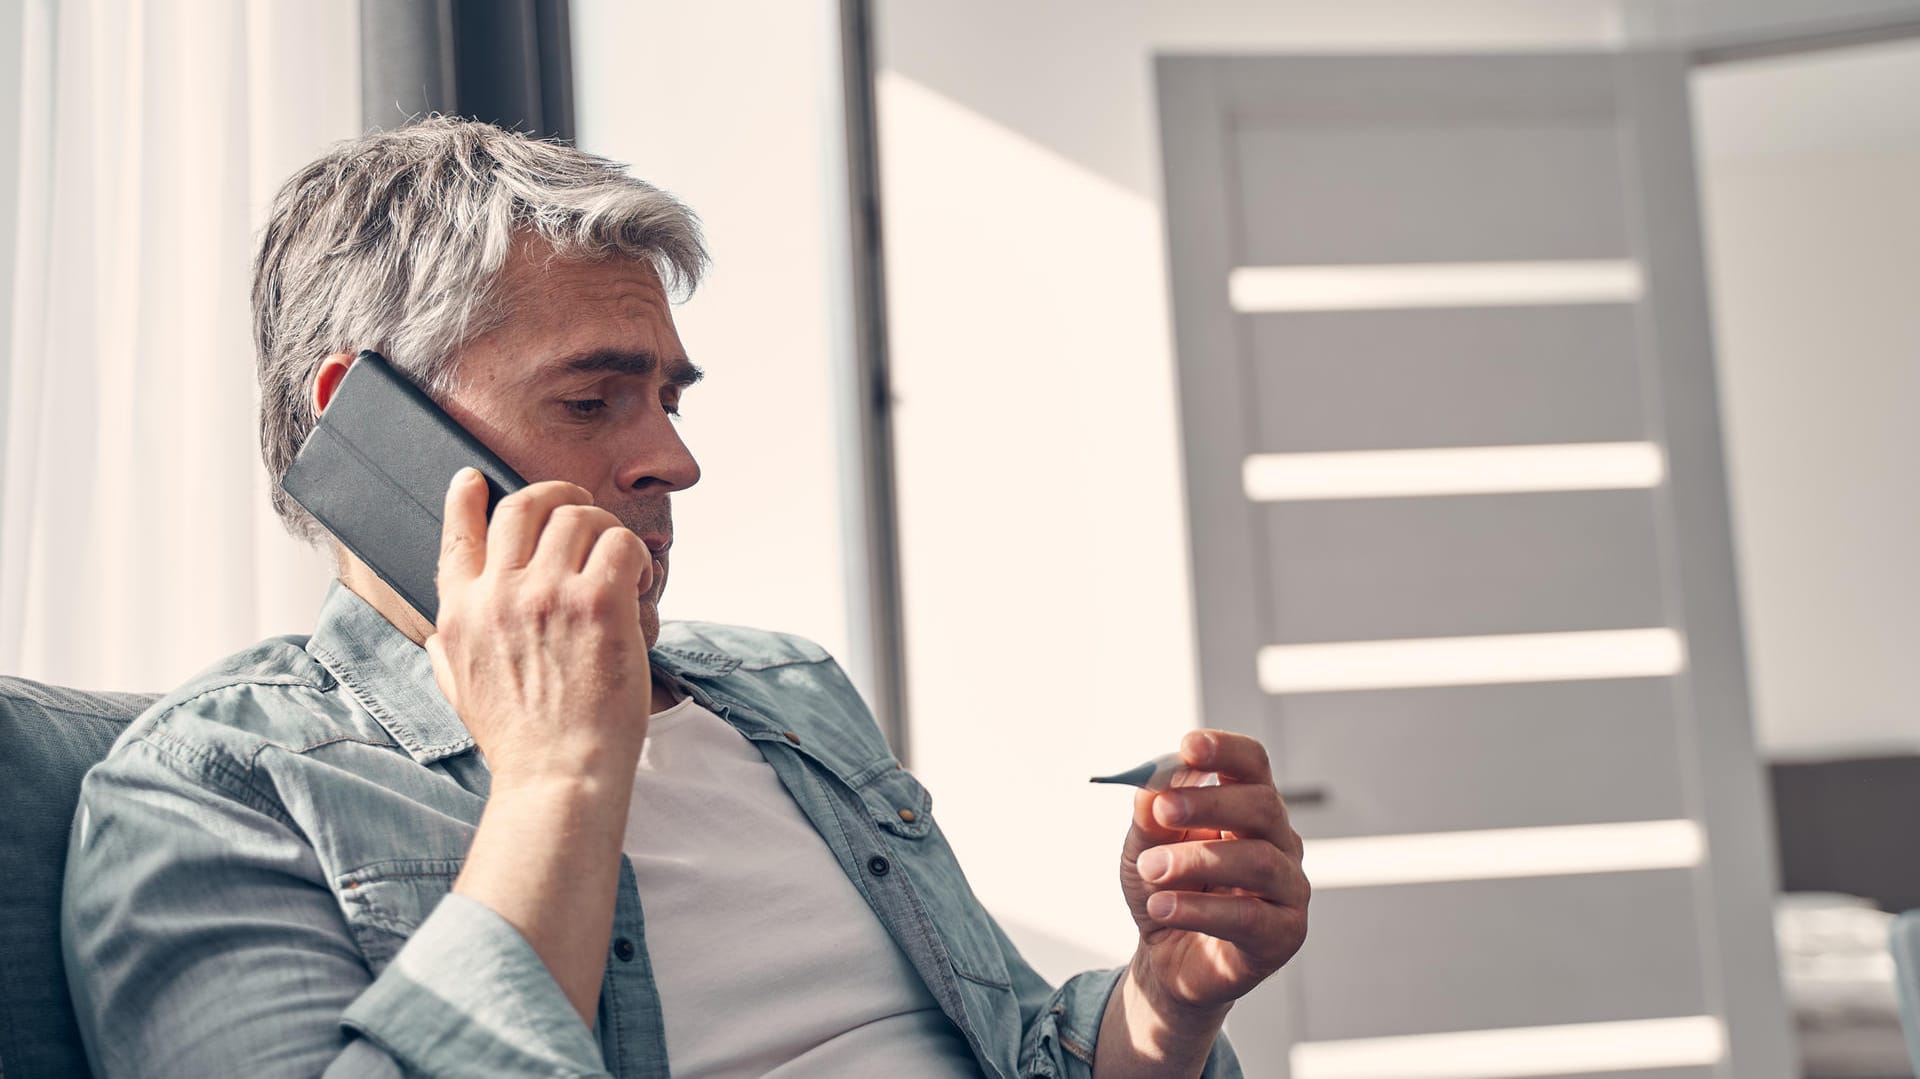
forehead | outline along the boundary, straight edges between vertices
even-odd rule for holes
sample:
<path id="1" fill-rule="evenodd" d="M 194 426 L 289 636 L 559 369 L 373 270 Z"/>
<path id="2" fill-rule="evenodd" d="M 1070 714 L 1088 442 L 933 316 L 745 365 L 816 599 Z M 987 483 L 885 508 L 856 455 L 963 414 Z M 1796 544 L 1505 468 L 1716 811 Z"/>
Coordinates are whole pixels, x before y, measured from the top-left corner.
<path id="1" fill-rule="evenodd" d="M 685 355 L 673 323 L 670 303 L 656 271 L 647 263 L 624 259 L 555 258 L 545 245 L 518 244 L 502 270 L 497 296 L 506 313 L 500 325 L 472 341 L 462 353 L 461 366 L 465 375 L 518 382 L 541 375 L 543 367 L 557 358 L 595 350 L 645 352 L 669 360 Z"/>

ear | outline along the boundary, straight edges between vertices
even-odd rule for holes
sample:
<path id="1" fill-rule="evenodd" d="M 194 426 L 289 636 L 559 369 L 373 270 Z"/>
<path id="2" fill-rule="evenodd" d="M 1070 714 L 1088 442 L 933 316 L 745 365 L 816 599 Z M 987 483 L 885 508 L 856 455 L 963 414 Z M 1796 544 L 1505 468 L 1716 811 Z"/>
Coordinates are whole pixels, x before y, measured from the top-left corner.
<path id="1" fill-rule="evenodd" d="M 324 411 L 331 400 L 341 380 L 355 361 L 355 354 L 342 352 L 329 355 L 323 359 L 314 382 L 313 403 L 315 415 Z"/>

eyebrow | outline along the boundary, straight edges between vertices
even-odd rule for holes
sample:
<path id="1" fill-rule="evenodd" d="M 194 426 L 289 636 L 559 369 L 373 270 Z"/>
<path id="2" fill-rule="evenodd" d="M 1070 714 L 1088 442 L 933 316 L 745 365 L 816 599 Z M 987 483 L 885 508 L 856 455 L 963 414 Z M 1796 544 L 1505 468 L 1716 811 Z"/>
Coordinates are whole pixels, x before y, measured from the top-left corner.
<path id="1" fill-rule="evenodd" d="M 548 374 L 612 374 L 648 376 L 661 366 L 660 360 L 652 351 L 642 349 L 600 348 L 571 355 L 558 360 L 546 369 Z M 705 371 L 683 355 L 667 361 L 665 365 L 666 379 L 671 384 L 687 388 L 704 378 Z"/>

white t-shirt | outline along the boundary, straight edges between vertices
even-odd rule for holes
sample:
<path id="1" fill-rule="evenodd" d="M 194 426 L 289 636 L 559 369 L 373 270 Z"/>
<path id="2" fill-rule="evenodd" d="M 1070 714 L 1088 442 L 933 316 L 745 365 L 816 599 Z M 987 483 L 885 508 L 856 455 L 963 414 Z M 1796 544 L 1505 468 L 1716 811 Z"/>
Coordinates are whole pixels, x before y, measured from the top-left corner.
<path id="1" fill-rule="evenodd" d="M 902 1076 L 979 1078 L 981 1073 L 959 1030 L 946 1018 L 920 978 L 759 751 L 729 724 L 689 698 L 652 717 L 636 778 L 623 848 L 633 862 L 645 920 L 646 944 L 662 1005 L 670 1066 L 676 1079 Z"/>

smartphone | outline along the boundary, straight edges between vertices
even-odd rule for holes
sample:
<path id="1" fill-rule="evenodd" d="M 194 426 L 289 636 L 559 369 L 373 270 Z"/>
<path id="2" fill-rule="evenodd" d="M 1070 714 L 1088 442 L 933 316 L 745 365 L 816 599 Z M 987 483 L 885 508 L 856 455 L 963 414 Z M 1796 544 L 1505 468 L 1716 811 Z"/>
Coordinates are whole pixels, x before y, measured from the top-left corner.
<path id="1" fill-rule="evenodd" d="M 445 496 L 453 475 L 462 467 L 474 466 L 488 480 L 488 519 L 499 500 L 527 482 L 376 351 L 360 351 L 281 481 L 282 489 L 431 623 L 438 621 L 437 573 Z"/>

